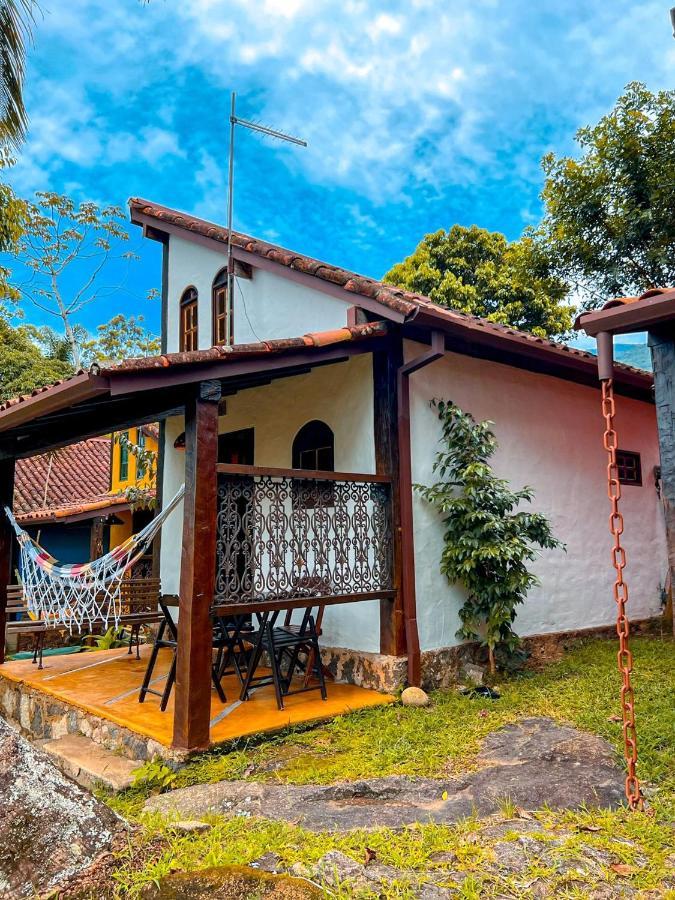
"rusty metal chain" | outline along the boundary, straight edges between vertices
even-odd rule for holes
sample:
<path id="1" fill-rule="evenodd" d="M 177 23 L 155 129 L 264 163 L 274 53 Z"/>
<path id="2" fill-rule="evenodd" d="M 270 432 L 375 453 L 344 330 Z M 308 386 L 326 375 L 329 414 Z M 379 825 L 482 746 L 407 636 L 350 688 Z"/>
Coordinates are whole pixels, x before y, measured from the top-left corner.
<path id="1" fill-rule="evenodd" d="M 619 638 L 618 667 L 622 680 L 620 696 L 625 757 L 627 769 L 625 785 L 626 798 L 631 809 L 643 809 L 643 800 L 639 782 L 636 774 L 637 756 L 637 737 L 634 707 L 634 693 L 631 682 L 633 659 L 629 646 L 629 623 L 626 613 L 626 605 L 628 601 L 628 587 L 624 580 L 623 573 L 626 563 L 626 553 L 620 542 L 624 526 L 623 517 L 619 510 L 619 501 L 621 497 L 621 488 L 616 457 L 617 437 L 614 425 L 615 405 L 614 400 L 613 383 L 611 379 L 602 382 L 602 413 L 605 420 L 604 445 L 608 455 L 607 475 L 608 493 L 611 505 L 609 524 L 614 541 L 612 549 L 612 563 L 617 573 L 613 589 L 614 599 L 617 605 L 617 633 Z"/>

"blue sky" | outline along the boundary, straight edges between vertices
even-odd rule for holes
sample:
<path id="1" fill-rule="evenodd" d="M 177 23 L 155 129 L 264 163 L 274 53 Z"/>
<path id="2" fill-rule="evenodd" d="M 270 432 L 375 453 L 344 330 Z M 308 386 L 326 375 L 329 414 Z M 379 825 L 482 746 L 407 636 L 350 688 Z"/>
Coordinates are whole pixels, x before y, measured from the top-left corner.
<path id="1" fill-rule="evenodd" d="M 574 130 L 605 113 L 629 80 L 644 80 L 651 89 L 675 86 L 675 43 L 671 35 L 667 3 L 624 0 L 472 0 L 410 0 L 385 3 L 347 0 L 153 0 L 146 5 L 137 0 L 45 0 L 28 66 L 26 95 L 31 121 L 30 135 L 10 179 L 24 196 L 42 189 L 68 192 L 76 198 L 125 205 L 129 196 L 138 195 L 221 222 L 225 220 L 229 93 L 238 91 L 240 114 L 303 136 L 309 148 L 286 147 L 245 133 L 238 140 L 234 222 L 239 229 L 377 278 L 408 253 L 425 233 L 460 222 L 500 230 L 513 239 L 540 216 L 541 157 L 544 152 L 574 153 Z M 85 310 L 80 318 L 89 329 L 118 312 L 143 313 L 156 329 L 160 310 L 144 299 L 148 287 L 160 285 L 159 247 L 141 239 L 134 227 L 131 245 L 140 253 L 123 292 Z"/>

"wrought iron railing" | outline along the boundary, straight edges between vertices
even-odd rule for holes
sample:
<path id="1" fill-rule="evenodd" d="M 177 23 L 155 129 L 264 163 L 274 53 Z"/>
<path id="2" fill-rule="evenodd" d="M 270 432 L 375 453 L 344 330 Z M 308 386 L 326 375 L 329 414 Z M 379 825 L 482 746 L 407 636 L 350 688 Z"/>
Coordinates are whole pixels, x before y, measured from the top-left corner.
<path id="1" fill-rule="evenodd" d="M 361 596 L 385 595 L 392 588 L 391 482 L 384 476 L 308 472 L 300 470 L 263 469 L 258 467 L 218 465 L 217 560 L 215 601 L 218 606 L 310 597 L 336 597 L 357 599 Z"/>

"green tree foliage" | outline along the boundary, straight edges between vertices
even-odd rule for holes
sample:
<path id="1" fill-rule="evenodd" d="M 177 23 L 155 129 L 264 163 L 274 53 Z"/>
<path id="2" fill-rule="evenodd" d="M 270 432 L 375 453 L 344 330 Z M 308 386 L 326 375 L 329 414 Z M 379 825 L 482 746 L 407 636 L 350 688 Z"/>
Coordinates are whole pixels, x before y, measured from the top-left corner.
<path id="1" fill-rule="evenodd" d="M 119 313 L 108 322 L 97 327 L 97 337 L 82 342 L 82 350 L 85 357 L 91 362 L 116 361 L 128 358 L 159 354 L 161 346 L 159 338 L 145 328 L 143 315 L 127 317 Z M 151 296 L 157 292 L 151 291 Z"/>
<path id="2" fill-rule="evenodd" d="M 630 83 L 610 113 L 601 118 L 597 125 L 583 128 L 575 135 L 582 152 L 579 160 L 549 154 L 542 160 L 546 179 L 543 195 L 546 207 L 542 230 L 550 256 L 562 276 L 576 284 L 583 294 L 585 308 L 591 308 L 613 296 L 640 293 L 651 287 L 673 285 L 675 279 L 675 90 L 651 93 L 641 83 Z"/>
<path id="3" fill-rule="evenodd" d="M 46 357 L 35 344 L 26 329 L 12 327 L 4 318 L 0 317 L 0 402 L 19 395 L 28 393 L 37 388 L 58 380 L 72 373 L 73 368 L 70 363 L 61 359 L 54 359 Z"/>
<path id="4" fill-rule="evenodd" d="M 35 203 L 27 203 L 24 228 L 16 254 L 17 272 L 12 281 L 14 291 L 22 303 L 27 303 L 59 321 L 71 349 L 72 361 L 77 368 L 81 365 L 81 349 L 74 318 L 86 305 L 114 294 L 120 287 L 101 285 L 101 277 L 107 263 L 114 258 L 132 259 L 134 254 L 120 251 L 121 244 L 129 239 L 123 224 L 125 220 L 121 209 L 114 206 L 102 208 L 91 202 L 77 204 L 69 197 L 51 192 L 37 192 Z"/>
<path id="5" fill-rule="evenodd" d="M 462 639 L 479 640 L 488 648 L 491 670 L 495 671 L 495 654 L 508 659 L 518 652 L 520 641 L 513 628 L 518 606 L 524 602 L 528 592 L 539 581 L 526 567 L 537 555 L 536 547 L 552 549 L 564 546 L 553 535 L 549 523 L 543 515 L 522 510 L 522 505 L 533 500 L 533 491 L 527 487 L 513 491 L 507 481 L 494 475 L 490 461 L 498 445 L 489 421 L 477 423 L 472 416 L 451 402 L 434 401 L 442 427 L 442 448 L 437 454 L 434 468 L 441 480 L 430 486 L 415 485 L 419 493 L 441 512 L 445 528 L 440 570 L 451 583 L 462 583 L 468 595 L 459 613 L 462 624 L 456 635 Z"/>
<path id="6" fill-rule="evenodd" d="M 476 226 L 466 227 L 454 225 L 447 231 L 441 230 L 425 236 L 413 253 L 385 274 L 385 281 L 429 297 L 438 304 L 466 313 L 483 317 L 495 322 L 509 325 L 543 336 L 559 335 L 567 331 L 571 324 L 571 309 L 565 302 L 567 287 L 563 280 L 552 274 L 549 259 L 538 242 L 531 236 L 510 243 L 502 234 L 485 230 Z"/>
<path id="7" fill-rule="evenodd" d="M 28 119 L 23 100 L 23 85 L 25 70 L 25 59 L 26 43 L 31 42 L 35 11 L 39 8 L 33 0 L 1 0 L 0 5 L 0 141 L 16 148 L 21 144 L 25 137 Z"/>

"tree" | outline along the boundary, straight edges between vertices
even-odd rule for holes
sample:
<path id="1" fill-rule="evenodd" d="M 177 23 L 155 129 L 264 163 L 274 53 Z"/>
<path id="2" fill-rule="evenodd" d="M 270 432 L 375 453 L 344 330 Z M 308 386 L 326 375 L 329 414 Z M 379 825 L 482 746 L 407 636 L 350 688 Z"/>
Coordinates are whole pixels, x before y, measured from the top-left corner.
<path id="1" fill-rule="evenodd" d="M 582 294 L 585 308 L 591 308 L 616 295 L 638 294 L 651 287 L 672 285 L 675 280 L 675 90 L 651 93 L 641 83 L 630 83 L 610 113 L 601 118 L 597 125 L 583 128 L 575 135 L 582 152 L 579 160 L 547 154 L 542 163 L 546 178 L 543 196 L 546 208 L 542 228 L 550 259 L 554 260 L 558 273 L 576 283 Z"/>
<path id="2" fill-rule="evenodd" d="M 27 126 L 27 115 L 23 100 L 23 85 L 25 70 L 25 57 L 26 43 L 31 41 L 35 11 L 38 7 L 34 0 L 1 0 L 0 5 L 0 142 L 17 148 L 25 138 Z"/>
<path id="3" fill-rule="evenodd" d="M 145 328 L 143 315 L 126 317 L 122 314 L 117 314 L 107 323 L 97 327 L 98 335 L 94 338 L 82 342 L 82 352 L 89 362 L 116 361 L 132 357 L 155 355 L 160 352 L 161 346 L 159 338 Z M 151 296 L 156 292 L 150 291 Z"/>
<path id="4" fill-rule="evenodd" d="M 23 330 L 33 342 L 38 346 L 45 358 L 52 360 L 59 360 L 72 365 L 73 361 L 71 344 L 65 336 L 48 326 L 36 326 L 32 324 L 26 324 L 22 326 Z M 75 324 L 72 329 L 79 344 L 87 339 L 87 331 L 83 326 Z"/>
<path id="5" fill-rule="evenodd" d="M 87 304 L 109 295 L 120 287 L 101 286 L 100 277 L 107 263 L 113 258 L 132 259 L 134 254 L 118 252 L 119 244 L 128 240 L 128 234 L 122 226 L 124 219 L 122 210 L 115 206 L 101 208 L 90 202 L 76 204 L 68 197 L 51 192 L 37 192 L 37 203 L 27 203 L 23 234 L 19 240 L 17 256 L 19 265 L 27 277 L 13 280 L 13 289 L 19 298 L 60 321 L 71 349 L 72 361 L 77 369 L 81 364 L 81 349 L 74 318 Z"/>
<path id="6" fill-rule="evenodd" d="M 441 230 L 425 236 L 413 253 L 386 273 L 384 280 L 401 287 L 424 295 L 443 306 L 529 331 L 540 336 L 559 335 L 571 327 L 571 307 L 566 304 L 567 287 L 564 281 L 552 274 L 549 259 L 532 235 L 510 243 L 502 234 L 474 226 L 468 227 L 454 225 L 447 231 Z"/>
<path id="7" fill-rule="evenodd" d="M 508 660 L 518 653 L 520 639 L 513 629 L 518 605 L 523 603 L 530 588 L 539 582 L 526 566 L 537 556 L 536 547 L 552 549 L 564 546 L 553 536 L 549 523 L 543 515 L 525 511 L 520 507 L 534 498 L 532 488 L 512 490 L 507 481 L 495 475 L 489 462 L 498 446 L 489 421 L 477 423 L 472 416 L 451 402 L 434 401 L 442 427 L 442 448 L 437 454 L 433 469 L 442 479 L 430 486 L 415 485 L 420 494 L 441 512 L 445 529 L 440 570 L 451 583 L 460 582 L 467 590 L 467 598 L 459 612 L 461 625 L 456 635 L 462 639 L 479 640 L 487 647 L 491 671 L 495 672 L 495 658 L 498 653 Z"/>
<path id="8" fill-rule="evenodd" d="M 0 402 L 28 392 L 72 374 L 73 368 L 67 361 L 46 358 L 33 342 L 24 327 L 14 328 L 4 319 L 0 317 Z"/>

